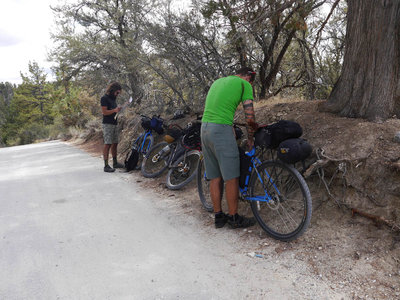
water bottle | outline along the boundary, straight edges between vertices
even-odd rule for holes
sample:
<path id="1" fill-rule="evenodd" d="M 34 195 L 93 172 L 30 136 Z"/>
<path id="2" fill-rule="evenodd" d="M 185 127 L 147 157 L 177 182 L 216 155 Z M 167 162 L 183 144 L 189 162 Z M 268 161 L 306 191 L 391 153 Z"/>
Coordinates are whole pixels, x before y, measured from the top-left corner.
<path id="1" fill-rule="evenodd" d="M 164 153 L 168 153 L 170 151 L 170 147 L 171 146 L 167 145 L 166 146 L 162 148 L 161 152 Z"/>

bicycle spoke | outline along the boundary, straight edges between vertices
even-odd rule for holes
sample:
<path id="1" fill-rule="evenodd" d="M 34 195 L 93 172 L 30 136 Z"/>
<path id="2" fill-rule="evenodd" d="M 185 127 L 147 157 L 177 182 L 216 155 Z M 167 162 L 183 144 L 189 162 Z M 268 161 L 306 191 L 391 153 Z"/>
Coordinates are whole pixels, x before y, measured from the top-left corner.
<path id="1" fill-rule="evenodd" d="M 177 159 L 177 160 L 171 168 L 168 173 L 167 178 L 167 187 L 171 189 L 178 189 L 182 187 L 194 179 L 196 175 L 197 170 L 200 157 L 200 152 L 195 150 L 187 152 L 185 152 L 184 155 Z"/>
<path id="2" fill-rule="evenodd" d="M 261 180 L 257 176 L 252 176 L 250 191 L 251 197 L 265 197 L 264 188 L 267 191 L 269 200 L 265 202 L 261 201 L 256 201 L 250 203 L 254 214 L 261 227 L 268 233 L 275 238 L 283 240 L 290 240 L 300 235 L 305 230 L 309 223 L 311 214 L 311 196 L 304 180 L 298 172 L 292 167 L 276 161 L 266 161 L 258 169 L 261 176 Z"/>
<path id="3" fill-rule="evenodd" d="M 296 229 L 298 225 L 298 222 L 295 221 L 292 217 L 292 216 L 288 210 L 282 204 L 281 207 L 282 212 L 280 215 L 282 220 L 286 226 L 287 230 L 287 232 L 289 232 Z M 287 224 L 292 224 L 291 230 Z M 286 215 L 286 217 L 283 216 Z M 279 211 L 278 212 L 279 214 Z"/>

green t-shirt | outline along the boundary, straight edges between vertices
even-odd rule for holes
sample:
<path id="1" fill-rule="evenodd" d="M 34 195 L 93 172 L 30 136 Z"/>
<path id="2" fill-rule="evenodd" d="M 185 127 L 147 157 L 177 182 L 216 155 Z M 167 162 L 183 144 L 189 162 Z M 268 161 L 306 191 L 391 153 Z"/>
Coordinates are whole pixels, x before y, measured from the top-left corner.
<path id="1" fill-rule="evenodd" d="M 229 76 L 216 80 L 211 86 L 207 96 L 203 115 L 202 122 L 206 122 L 232 125 L 235 112 L 240 103 L 246 100 L 253 100 L 253 90 L 251 84 L 247 81 L 237 76 Z"/>

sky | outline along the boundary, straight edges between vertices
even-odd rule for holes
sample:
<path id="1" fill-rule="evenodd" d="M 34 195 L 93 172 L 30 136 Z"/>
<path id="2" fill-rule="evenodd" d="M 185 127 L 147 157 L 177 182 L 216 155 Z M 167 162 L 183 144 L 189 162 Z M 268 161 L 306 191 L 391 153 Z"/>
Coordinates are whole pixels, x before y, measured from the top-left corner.
<path id="1" fill-rule="evenodd" d="M 28 74 L 28 65 L 30 61 L 36 61 L 40 67 L 49 73 L 51 64 L 46 59 L 48 51 L 52 46 L 52 42 L 50 38 L 50 31 L 52 26 L 54 27 L 53 14 L 49 6 L 59 4 L 58 0 L 1 0 L 0 8 L 2 13 L 0 19 L 0 82 L 9 82 L 18 84 L 23 82 L 19 73 Z M 47 77 L 51 80 L 51 74 Z"/>
<path id="2" fill-rule="evenodd" d="M 1 0 L 0 5 L 1 16 L 0 17 L 0 82 L 9 82 L 17 84 L 22 83 L 22 79 L 19 73 L 28 74 L 28 63 L 34 61 L 49 74 L 47 80 L 52 78 L 50 67 L 51 63 L 47 61 L 47 54 L 52 47 L 52 42 L 50 38 L 50 34 L 51 28 L 55 26 L 53 13 L 50 8 L 50 5 L 55 6 L 58 4 L 70 3 L 74 0 Z M 174 0 L 180 6 L 188 0 Z"/>

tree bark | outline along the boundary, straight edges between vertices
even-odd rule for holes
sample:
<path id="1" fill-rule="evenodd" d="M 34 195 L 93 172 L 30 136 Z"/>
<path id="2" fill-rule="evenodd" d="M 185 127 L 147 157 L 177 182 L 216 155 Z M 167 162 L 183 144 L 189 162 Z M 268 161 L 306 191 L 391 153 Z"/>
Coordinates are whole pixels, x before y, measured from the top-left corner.
<path id="1" fill-rule="evenodd" d="M 398 91 L 400 63 L 400 0 L 348 0 L 348 14 L 344 61 L 341 75 L 326 103 L 321 106 L 321 110 L 337 113 L 342 116 L 363 118 L 373 121 L 382 121 L 395 115 L 400 116 L 400 97 Z"/>

